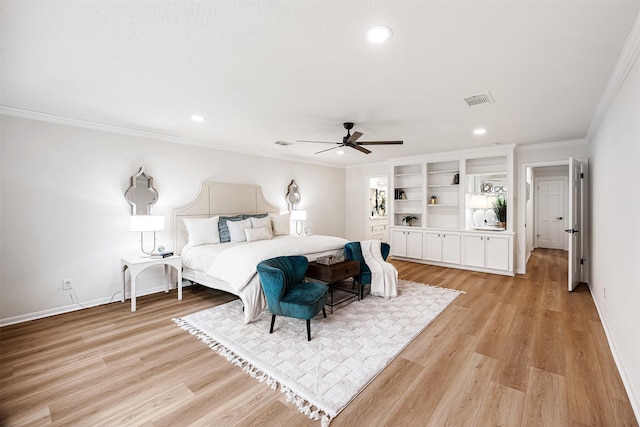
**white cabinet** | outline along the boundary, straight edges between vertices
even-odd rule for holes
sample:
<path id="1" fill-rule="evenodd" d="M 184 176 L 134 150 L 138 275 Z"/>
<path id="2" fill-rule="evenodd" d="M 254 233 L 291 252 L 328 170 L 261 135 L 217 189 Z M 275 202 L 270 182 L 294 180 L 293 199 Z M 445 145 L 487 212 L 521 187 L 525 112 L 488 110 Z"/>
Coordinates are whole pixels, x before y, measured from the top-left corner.
<path id="1" fill-rule="evenodd" d="M 461 257 L 460 250 L 460 234 L 444 232 L 423 232 L 423 259 L 427 261 L 443 262 L 453 264 L 460 264 Z"/>
<path id="2" fill-rule="evenodd" d="M 367 238 L 373 240 L 379 240 L 383 242 L 388 242 L 388 222 L 387 218 L 379 217 L 371 217 L 369 221 L 367 232 Z"/>
<path id="3" fill-rule="evenodd" d="M 467 266 L 485 268 L 495 270 L 510 271 L 510 266 L 509 258 L 510 250 L 510 238 L 507 236 L 502 236 L 490 234 L 465 234 L 462 238 L 462 263 Z"/>
<path id="4" fill-rule="evenodd" d="M 396 256 L 417 259 L 422 259 L 422 232 L 418 231 L 411 231 L 396 229 L 392 230 L 392 241 L 391 246 L 392 254 Z"/>

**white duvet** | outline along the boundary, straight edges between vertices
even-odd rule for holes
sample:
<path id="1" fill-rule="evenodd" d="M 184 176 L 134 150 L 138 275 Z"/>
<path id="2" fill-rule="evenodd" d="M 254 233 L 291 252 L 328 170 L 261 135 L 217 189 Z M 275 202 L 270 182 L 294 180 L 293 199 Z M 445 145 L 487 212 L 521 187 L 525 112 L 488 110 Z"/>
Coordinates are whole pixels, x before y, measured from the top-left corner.
<path id="1" fill-rule="evenodd" d="M 267 259 L 279 256 L 302 255 L 315 255 L 312 260 L 319 255 L 334 251 L 342 251 L 348 240 L 334 236 L 312 235 L 303 237 L 293 236 L 281 236 L 268 240 L 264 240 L 233 246 L 217 254 L 206 272 L 209 276 L 225 281 L 239 294 L 240 294 L 257 272 L 256 268 L 258 263 Z"/>

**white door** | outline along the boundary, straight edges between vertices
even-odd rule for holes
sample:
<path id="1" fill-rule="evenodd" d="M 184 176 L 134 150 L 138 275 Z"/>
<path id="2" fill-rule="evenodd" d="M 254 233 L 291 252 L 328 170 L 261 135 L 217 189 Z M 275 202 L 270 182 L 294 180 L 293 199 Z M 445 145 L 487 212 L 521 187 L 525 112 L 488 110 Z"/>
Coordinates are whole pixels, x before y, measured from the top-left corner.
<path id="1" fill-rule="evenodd" d="M 411 258 L 422 259 L 422 232 L 407 232 L 406 243 L 406 257 Z"/>
<path id="2" fill-rule="evenodd" d="M 442 261 L 447 263 L 456 264 L 460 264 L 461 258 L 461 253 L 460 242 L 461 236 L 458 234 L 447 233 L 442 235 Z"/>
<path id="3" fill-rule="evenodd" d="M 509 271 L 509 238 L 502 236 L 487 236 L 485 242 L 485 266 L 492 269 Z"/>
<path id="4" fill-rule="evenodd" d="M 564 249 L 564 179 L 546 179 L 542 178 L 537 181 L 537 225 L 536 229 L 537 241 L 537 247 L 553 249 Z"/>
<path id="5" fill-rule="evenodd" d="M 434 261 L 438 262 L 442 261 L 442 251 L 441 234 L 433 232 L 425 232 L 423 235 L 423 260 Z"/>
<path id="6" fill-rule="evenodd" d="M 407 254 L 406 249 L 407 241 L 407 237 L 406 232 L 399 230 L 392 230 L 392 240 L 391 247 L 392 255 L 394 255 L 402 257 L 406 257 Z"/>
<path id="7" fill-rule="evenodd" d="M 464 265 L 479 267 L 485 267 L 485 243 L 484 241 L 485 237 L 480 235 L 464 235 L 462 239 L 463 241 L 462 245 L 463 251 L 463 261 Z"/>
<path id="8" fill-rule="evenodd" d="M 570 233 L 569 242 L 568 267 L 568 290 L 571 291 L 581 282 L 582 278 L 581 260 L 583 257 L 583 240 L 584 230 L 583 225 L 585 189 L 584 182 L 585 164 L 570 157 L 569 171 L 570 172 L 568 222 L 570 228 L 564 231 Z"/>

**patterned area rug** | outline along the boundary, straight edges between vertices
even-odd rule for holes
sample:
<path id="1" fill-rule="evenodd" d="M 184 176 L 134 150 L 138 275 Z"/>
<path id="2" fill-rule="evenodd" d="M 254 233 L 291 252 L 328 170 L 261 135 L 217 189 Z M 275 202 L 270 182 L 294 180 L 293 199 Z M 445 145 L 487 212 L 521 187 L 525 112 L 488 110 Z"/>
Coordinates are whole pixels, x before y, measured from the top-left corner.
<path id="1" fill-rule="evenodd" d="M 179 326 L 198 338 L 259 381 L 266 382 L 274 389 L 279 387 L 290 402 L 294 402 L 300 411 L 325 426 L 370 382 L 434 319 L 462 292 L 399 280 L 399 297 L 387 300 L 373 296 L 339 307 L 325 319 L 321 313 L 311 321 L 312 340 L 307 342 L 305 321 L 277 316 L 273 335 L 269 333 L 271 314 L 266 310 L 253 323 L 245 324 L 241 301 L 237 300 L 174 320 Z"/>

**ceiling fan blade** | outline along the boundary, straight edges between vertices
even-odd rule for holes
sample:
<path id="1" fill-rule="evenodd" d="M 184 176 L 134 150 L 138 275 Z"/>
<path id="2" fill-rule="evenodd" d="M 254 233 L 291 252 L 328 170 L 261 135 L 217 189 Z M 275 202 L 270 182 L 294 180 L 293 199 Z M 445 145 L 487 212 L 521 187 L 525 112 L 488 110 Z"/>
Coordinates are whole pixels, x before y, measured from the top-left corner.
<path id="1" fill-rule="evenodd" d="M 360 132 L 355 131 L 349 138 L 348 138 L 346 142 L 354 142 L 358 140 L 359 138 L 363 136 L 364 135 Z"/>
<path id="2" fill-rule="evenodd" d="M 336 142 L 321 141 L 303 140 L 296 140 L 296 142 L 314 143 L 318 143 L 333 144 L 340 144 L 342 143 Z"/>
<path id="3" fill-rule="evenodd" d="M 339 148 L 343 145 L 339 145 L 339 146 L 334 147 L 319 151 L 320 152 L 316 152 L 313 154 L 318 154 L 328 151 L 338 148 Z"/>
<path id="4" fill-rule="evenodd" d="M 371 152 L 371 151 L 360 146 L 355 144 L 353 145 L 349 145 L 349 146 L 366 154 L 370 154 Z"/>
<path id="5" fill-rule="evenodd" d="M 362 141 L 364 142 L 359 142 L 356 144 L 361 145 L 399 145 L 403 144 L 403 141 Z"/>

